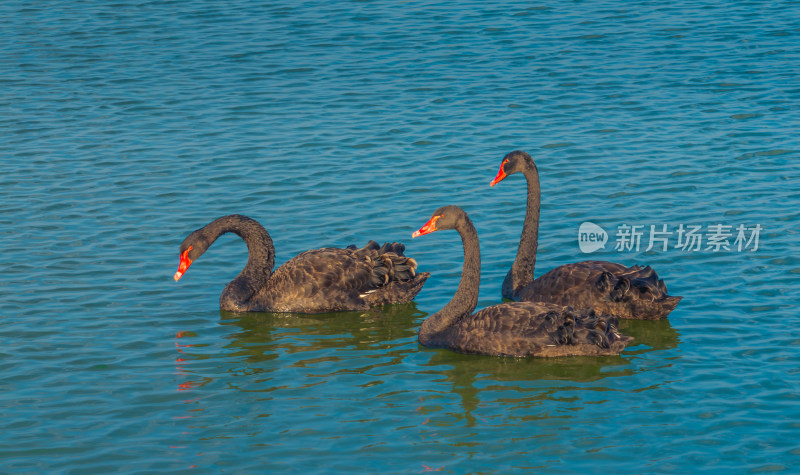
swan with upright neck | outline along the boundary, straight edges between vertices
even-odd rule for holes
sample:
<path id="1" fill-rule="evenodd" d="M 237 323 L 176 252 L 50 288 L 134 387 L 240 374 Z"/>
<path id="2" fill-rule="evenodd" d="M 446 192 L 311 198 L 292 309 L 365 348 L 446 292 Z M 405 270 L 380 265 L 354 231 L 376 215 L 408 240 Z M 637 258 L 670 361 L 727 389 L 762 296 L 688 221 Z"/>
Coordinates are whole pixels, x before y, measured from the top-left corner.
<path id="1" fill-rule="evenodd" d="M 502 296 L 510 300 L 546 302 L 570 306 L 577 309 L 588 309 L 626 319 L 664 319 L 677 305 L 682 297 L 668 295 L 666 286 L 650 266 L 636 266 L 626 267 L 620 264 L 603 261 L 586 261 L 558 266 L 534 280 L 534 272 L 537 253 L 540 204 L 540 189 L 538 169 L 530 155 L 522 151 L 513 151 L 504 157 L 497 174 L 489 186 L 493 186 L 510 175 L 521 172 L 526 179 L 528 191 L 526 213 L 516 257 L 502 284 Z"/>
<path id="2" fill-rule="evenodd" d="M 599 316 L 592 312 L 579 313 L 570 308 L 550 303 L 518 302 L 500 304 L 472 313 L 477 305 L 480 280 L 480 250 L 477 232 L 467 214 L 458 206 L 445 206 L 436 210 L 428 222 L 411 235 L 415 237 L 446 229 L 455 229 L 461 237 L 464 251 L 464 263 L 461 280 L 454 296 L 443 308 L 423 321 L 417 338 L 423 346 L 444 348 L 463 353 L 520 357 L 549 357 L 579 355 L 618 355 L 627 345 L 632 338 L 620 334 L 617 329 L 615 317 Z"/>
<path id="3" fill-rule="evenodd" d="M 177 282 L 192 263 L 204 253 L 218 237 L 229 232 L 236 234 L 244 240 L 248 248 L 248 259 L 244 268 L 235 279 L 227 285 L 220 296 L 220 308 L 227 311 L 244 312 L 281 312 L 314 313 L 348 310 L 363 310 L 379 305 L 410 302 L 419 292 L 430 273 L 416 273 L 417 261 L 403 255 L 405 247 L 399 243 L 386 243 L 382 247 L 372 240 L 360 250 L 353 246 L 346 248 L 325 248 L 306 251 L 289 260 L 273 272 L 275 251 L 270 234 L 256 221 L 243 215 L 229 215 L 217 219 L 188 235 L 179 247 L 180 263 L 174 278 Z"/>

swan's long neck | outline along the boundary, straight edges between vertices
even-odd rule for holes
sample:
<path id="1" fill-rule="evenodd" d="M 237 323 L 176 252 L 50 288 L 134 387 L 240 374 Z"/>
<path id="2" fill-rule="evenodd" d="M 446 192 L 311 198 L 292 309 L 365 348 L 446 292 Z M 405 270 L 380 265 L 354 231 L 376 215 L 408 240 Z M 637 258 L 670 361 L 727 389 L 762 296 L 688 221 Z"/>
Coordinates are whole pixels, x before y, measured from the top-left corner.
<path id="1" fill-rule="evenodd" d="M 510 299 L 514 298 L 515 294 L 533 282 L 538 243 L 538 230 L 540 214 L 540 187 L 538 170 L 535 164 L 531 161 L 529 166 L 523 171 L 527 184 L 527 199 L 526 214 L 516 257 L 511 269 L 503 282 L 502 291 L 503 296 Z"/>
<path id="2" fill-rule="evenodd" d="M 477 305 L 479 293 L 480 275 L 480 250 L 477 232 L 469 218 L 465 216 L 463 221 L 456 228 L 462 239 L 464 254 L 464 264 L 460 283 L 455 294 L 449 303 L 438 312 L 426 319 L 421 326 L 419 335 L 420 341 L 424 344 L 428 342 L 435 343 L 436 336 L 442 333 L 462 317 L 471 314 Z"/>
<path id="3" fill-rule="evenodd" d="M 228 232 L 232 232 L 240 236 L 248 246 L 248 262 L 236 278 L 229 283 L 223 291 L 220 297 L 220 308 L 227 310 L 247 310 L 248 302 L 257 291 L 265 286 L 272 272 L 274 264 L 274 247 L 271 238 L 267 232 L 259 223 L 252 219 L 241 215 L 230 215 L 217 219 L 198 231 L 207 239 L 207 247 L 211 245 L 218 237 Z"/>

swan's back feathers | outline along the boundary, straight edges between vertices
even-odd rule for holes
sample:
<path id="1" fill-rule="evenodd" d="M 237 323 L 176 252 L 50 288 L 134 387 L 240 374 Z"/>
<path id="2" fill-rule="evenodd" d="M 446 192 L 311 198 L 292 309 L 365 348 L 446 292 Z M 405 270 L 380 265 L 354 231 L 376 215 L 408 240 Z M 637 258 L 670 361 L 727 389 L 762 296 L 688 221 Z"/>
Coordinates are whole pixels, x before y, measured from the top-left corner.
<path id="1" fill-rule="evenodd" d="M 568 307 L 537 302 L 513 302 L 488 307 L 468 316 L 464 317 L 442 334 L 425 343 L 426 345 L 444 347 L 458 352 L 502 356 L 529 357 L 548 357 L 582 355 L 618 355 L 632 339 L 619 333 L 617 326 L 617 321 L 614 317 L 597 315 L 593 312 L 579 313 Z"/>
<path id="2" fill-rule="evenodd" d="M 380 247 L 377 242 L 371 240 L 362 249 L 356 249 L 352 245 L 347 248 L 355 250 L 355 255 L 366 260 L 368 262 L 372 263 L 372 273 L 368 290 L 376 289 L 387 285 L 391 282 L 398 281 L 405 281 L 413 279 L 416 274 L 417 263 L 414 259 L 406 257 L 403 254 L 405 247 L 402 243 L 390 242 L 385 243 Z"/>
<path id="3" fill-rule="evenodd" d="M 303 252 L 276 269 L 264 288 L 252 300 L 253 306 L 252 310 L 313 313 L 341 310 L 363 310 L 375 305 L 410 302 L 421 289 L 429 274 L 416 274 L 417 263 L 414 259 L 403 256 L 404 246 L 398 243 L 387 243 L 380 247 L 374 240 L 361 248 L 352 245 L 345 248 L 324 248 Z"/>
<path id="4" fill-rule="evenodd" d="M 636 266 L 627 267 L 616 263 L 601 261 L 586 261 L 560 266 L 535 279 L 533 283 L 520 290 L 517 295 L 521 301 L 544 301 L 572 307 L 578 309 L 589 309 L 621 318 L 644 319 L 658 319 L 666 317 L 677 305 L 682 297 L 668 296 L 666 286 L 650 266 Z"/>
<path id="5" fill-rule="evenodd" d="M 387 243 L 376 250 L 377 255 L 366 255 L 374 264 L 370 281 L 370 288 L 360 296 L 371 306 L 382 305 L 392 303 L 405 303 L 410 301 L 419 293 L 430 274 L 426 273 L 417 274 L 417 262 L 412 258 L 404 256 L 405 246 L 401 243 Z"/>

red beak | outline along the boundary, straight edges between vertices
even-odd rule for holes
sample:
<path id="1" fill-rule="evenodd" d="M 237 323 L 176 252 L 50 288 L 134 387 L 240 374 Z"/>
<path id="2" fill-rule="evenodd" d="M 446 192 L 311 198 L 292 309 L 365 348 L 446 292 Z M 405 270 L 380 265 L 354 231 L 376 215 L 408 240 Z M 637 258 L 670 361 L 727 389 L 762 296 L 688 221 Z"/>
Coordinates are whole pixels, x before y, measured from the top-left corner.
<path id="1" fill-rule="evenodd" d="M 412 234 L 412 238 L 431 233 L 436 231 L 435 223 L 438 219 L 442 217 L 441 215 L 437 216 L 434 216 L 424 225 L 417 231 Z"/>
<path id="2" fill-rule="evenodd" d="M 501 166 L 496 176 L 490 183 L 490 187 L 492 187 L 499 182 L 503 180 L 507 176 L 504 170 L 504 166 L 507 162 L 507 160 L 504 160 L 501 164 Z"/>
<path id="3" fill-rule="evenodd" d="M 178 269 L 174 276 L 174 280 L 177 282 L 182 276 L 191 264 L 192 260 L 188 256 L 189 251 L 193 248 L 190 245 L 181 255 Z"/>

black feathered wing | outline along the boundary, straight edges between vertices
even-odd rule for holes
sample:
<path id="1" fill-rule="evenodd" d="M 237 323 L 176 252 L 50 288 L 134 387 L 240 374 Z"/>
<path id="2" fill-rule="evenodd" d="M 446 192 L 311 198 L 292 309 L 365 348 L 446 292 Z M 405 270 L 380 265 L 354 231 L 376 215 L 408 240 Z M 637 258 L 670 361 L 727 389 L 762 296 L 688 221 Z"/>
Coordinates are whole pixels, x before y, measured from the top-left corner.
<path id="1" fill-rule="evenodd" d="M 460 352 L 501 356 L 530 357 L 549 357 L 583 355 L 618 355 L 632 339 L 619 333 L 616 318 L 607 316 L 599 316 L 591 312 L 580 314 L 567 307 L 553 304 L 530 302 L 512 302 L 488 307 L 460 319 L 443 334 L 436 345 Z"/>
<path id="2" fill-rule="evenodd" d="M 658 319 L 666 317 L 677 305 L 681 297 L 668 296 L 666 286 L 650 266 L 636 266 L 626 267 L 620 264 L 603 261 L 584 261 L 577 263 L 562 265 L 542 275 L 517 293 L 517 299 L 524 301 L 544 301 L 572 307 L 579 310 L 588 309 L 622 318 L 641 319 Z"/>
<path id="3" fill-rule="evenodd" d="M 416 274 L 417 264 L 413 259 L 403 256 L 404 246 L 398 243 L 388 243 L 381 247 L 371 240 L 365 247 L 358 249 L 353 246 L 346 248 L 326 248 L 307 251 L 294 257 L 275 270 L 265 286 L 249 302 L 249 311 L 261 311 L 315 313 L 345 310 L 363 310 L 375 305 L 407 302 L 413 299 L 422 287 L 429 274 Z"/>

